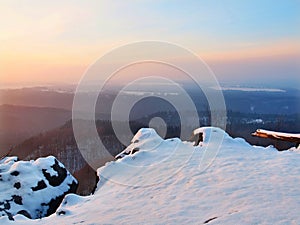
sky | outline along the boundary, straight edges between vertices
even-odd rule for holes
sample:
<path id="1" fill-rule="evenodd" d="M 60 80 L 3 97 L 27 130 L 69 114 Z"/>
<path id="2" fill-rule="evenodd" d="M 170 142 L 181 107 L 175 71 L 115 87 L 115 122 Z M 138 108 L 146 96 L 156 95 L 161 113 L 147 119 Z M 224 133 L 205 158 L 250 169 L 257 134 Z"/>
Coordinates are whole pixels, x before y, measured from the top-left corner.
<path id="1" fill-rule="evenodd" d="M 214 72 L 220 82 L 238 83 L 247 83 L 283 85 L 295 87 L 299 86 L 300 60 L 300 0 L 279 1 L 265 0 L 253 0 L 249 1 L 229 0 L 178 1 L 162 0 L 151 1 L 147 0 L 115 1 L 103 0 L 79 1 L 66 1 L 0 0 L 0 83 L 5 84 L 17 84 L 21 85 L 32 84 L 78 83 L 88 66 L 104 54 L 114 48 L 131 42 L 147 40 L 159 40 L 174 43 L 189 49 L 205 61 Z"/>

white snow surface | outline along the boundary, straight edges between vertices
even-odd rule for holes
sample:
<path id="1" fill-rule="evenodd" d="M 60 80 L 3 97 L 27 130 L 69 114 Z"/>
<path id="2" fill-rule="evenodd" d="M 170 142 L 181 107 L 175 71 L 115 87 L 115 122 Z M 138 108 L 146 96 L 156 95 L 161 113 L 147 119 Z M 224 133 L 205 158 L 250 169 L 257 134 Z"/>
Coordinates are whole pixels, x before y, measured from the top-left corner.
<path id="1" fill-rule="evenodd" d="M 8 220 L 8 215 L 14 216 L 22 211 L 24 212 L 32 218 L 39 218 L 45 216 L 49 208 L 49 204 L 52 199 L 63 197 L 65 193 L 69 191 L 73 182 L 77 183 L 76 179 L 73 177 L 55 157 L 50 156 L 45 158 L 40 158 L 36 160 L 26 161 L 18 161 L 18 157 L 7 157 L 1 160 L 0 161 L 0 224 L 4 223 L 4 221 Z M 53 166 L 56 163 L 66 171 L 66 177 L 56 186 L 52 186 L 48 179 L 44 175 L 44 171 L 51 176 L 59 177 Z"/>
<path id="2" fill-rule="evenodd" d="M 73 194 L 67 195 L 57 212 L 49 217 L 38 220 L 29 220 L 20 215 L 15 218 L 14 224 L 157 224 L 300 224 L 300 155 L 298 151 L 288 151 L 278 152 L 274 147 L 265 147 L 252 146 L 240 138 L 233 139 L 221 129 L 211 127 L 199 128 L 195 133 L 204 132 L 204 142 L 194 148 L 190 142 L 183 142 L 178 139 L 171 139 L 163 140 L 151 129 L 143 129 L 138 132 L 128 149 L 138 147 L 139 151 L 114 162 L 110 162 L 98 169 L 100 180 L 95 194 L 87 197 L 81 197 Z M 203 170 L 200 164 L 211 158 L 205 156 L 210 149 L 220 149 L 212 162 L 205 162 L 210 165 L 207 169 Z M 0 224 L 11 222 L 0 218 Z"/>

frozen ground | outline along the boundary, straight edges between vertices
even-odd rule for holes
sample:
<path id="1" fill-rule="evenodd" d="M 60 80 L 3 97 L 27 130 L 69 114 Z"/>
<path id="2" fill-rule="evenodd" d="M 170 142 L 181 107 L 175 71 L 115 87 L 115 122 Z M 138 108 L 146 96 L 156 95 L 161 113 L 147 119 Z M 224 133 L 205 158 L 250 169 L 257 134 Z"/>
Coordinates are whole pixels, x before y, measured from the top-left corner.
<path id="1" fill-rule="evenodd" d="M 249 145 L 242 139 L 234 139 L 218 128 L 201 128 L 195 133 L 203 133 L 204 142 L 200 143 L 198 147 L 193 147 L 192 143 L 182 142 L 178 139 L 161 140 L 152 129 L 143 129 L 139 131 L 126 151 L 131 152 L 135 148 L 136 153 L 128 155 L 117 161 L 108 163 L 103 167 L 98 169 L 100 180 L 95 194 L 87 197 L 82 197 L 70 194 L 66 197 L 57 212 L 49 217 L 37 220 L 30 220 L 20 215 L 15 217 L 15 224 L 157 224 L 300 224 L 300 155 L 298 150 L 279 152 L 271 147 L 264 148 Z M 3 217 L 0 221 L 1 224 L 11 222 Z"/>

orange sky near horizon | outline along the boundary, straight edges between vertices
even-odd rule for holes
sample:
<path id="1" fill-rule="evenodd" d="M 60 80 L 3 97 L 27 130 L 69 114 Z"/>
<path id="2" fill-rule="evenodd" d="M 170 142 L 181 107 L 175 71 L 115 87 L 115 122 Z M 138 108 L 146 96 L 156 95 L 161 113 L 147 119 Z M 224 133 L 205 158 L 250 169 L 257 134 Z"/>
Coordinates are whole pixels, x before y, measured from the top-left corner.
<path id="1" fill-rule="evenodd" d="M 0 53 L 1 57 L 1 72 L 0 77 L 1 83 L 34 83 L 38 84 L 63 83 L 77 83 L 83 75 L 89 65 L 99 58 L 110 49 L 112 49 L 111 45 L 106 49 L 101 46 L 96 50 L 98 48 L 89 49 L 87 48 L 78 52 L 61 50 L 63 51 L 54 51 L 50 49 L 46 52 L 14 52 L 15 55 L 11 54 Z M 239 61 L 252 60 L 269 60 L 276 57 L 281 58 L 297 57 L 300 58 L 300 49 L 298 43 L 279 43 L 263 48 L 251 48 L 243 50 L 216 52 L 201 52 L 196 54 L 206 62 L 210 67 L 210 64 L 218 65 L 218 63 L 233 65 Z"/>

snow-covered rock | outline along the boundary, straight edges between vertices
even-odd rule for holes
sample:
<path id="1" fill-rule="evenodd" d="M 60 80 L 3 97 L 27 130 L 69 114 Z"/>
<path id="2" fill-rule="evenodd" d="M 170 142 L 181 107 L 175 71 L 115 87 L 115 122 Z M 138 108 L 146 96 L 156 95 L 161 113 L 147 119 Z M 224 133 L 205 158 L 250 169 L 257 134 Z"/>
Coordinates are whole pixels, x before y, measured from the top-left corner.
<path id="1" fill-rule="evenodd" d="M 147 149 L 147 151 L 148 151 L 155 148 L 164 141 L 163 140 L 160 136 L 158 136 L 155 130 L 151 128 L 141 128 L 136 134 L 133 138 L 130 145 L 124 150 L 115 157 L 116 159 L 120 159 L 125 157 L 127 155 L 131 155 L 139 151 L 141 149 L 139 148 Z"/>
<path id="2" fill-rule="evenodd" d="M 207 127 L 196 130 L 194 134 L 202 133 L 203 139 L 196 147 L 193 142 L 183 142 L 176 138 L 163 140 L 151 129 L 144 129 L 140 130 L 126 151 L 130 153 L 116 161 L 110 162 L 97 170 L 100 180 L 95 194 L 87 197 L 82 197 L 71 194 L 66 196 L 56 213 L 46 218 L 34 221 L 16 217 L 16 224 L 31 224 L 35 222 L 39 224 L 210 224 L 300 224 L 300 194 L 299 190 L 300 176 L 300 154 L 290 151 L 278 152 L 274 147 L 266 147 L 252 146 L 240 138 L 232 138 L 219 128 Z M 133 153 L 134 148 L 140 148 Z M 204 168 L 202 164 L 210 165 Z"/>
<path id="3" fill-rule="evenodd" d="M 66 194 L 75 192 L 77 187 L 77 181 L 56 158 L 50 156 L 46 158 L 40 158 L 35 161 L 18 161 L 17 157 L 8 157 L 0 160 L 0 217 L 6 217 L 10 220 L 14 220 L 15 215 L 20 214 L 33 219 L 44 217 L 54 213 L 57 208 Z"/>

